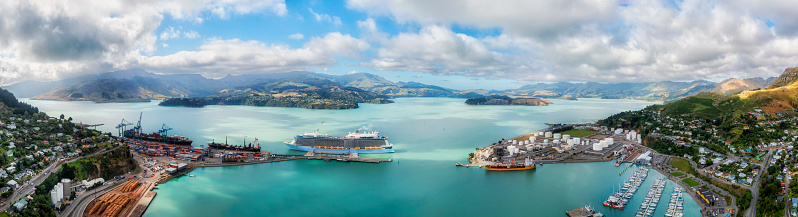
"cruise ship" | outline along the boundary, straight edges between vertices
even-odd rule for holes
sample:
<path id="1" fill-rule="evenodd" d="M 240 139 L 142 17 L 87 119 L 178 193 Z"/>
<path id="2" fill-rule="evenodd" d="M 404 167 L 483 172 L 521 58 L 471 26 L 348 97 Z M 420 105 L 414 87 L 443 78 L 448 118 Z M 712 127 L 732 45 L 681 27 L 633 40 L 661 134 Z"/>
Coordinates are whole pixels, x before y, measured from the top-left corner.
<path id="1" fill-rule="evenodd" d="M 392 144 L 388 142 L 388 138 L 380 135 L 377 131 L 362 133 L 357 130 L 355 132 L 351 132 L 346 136 L 342 137 L 334 136 L 329 136 L 325 134 L 319 134 L 318 132 L 306 133 L 295 136 L 293 141 L 284 143 L 292 150 L 321 153 L 347 154 L 352 153 L 393 153 Z"/>

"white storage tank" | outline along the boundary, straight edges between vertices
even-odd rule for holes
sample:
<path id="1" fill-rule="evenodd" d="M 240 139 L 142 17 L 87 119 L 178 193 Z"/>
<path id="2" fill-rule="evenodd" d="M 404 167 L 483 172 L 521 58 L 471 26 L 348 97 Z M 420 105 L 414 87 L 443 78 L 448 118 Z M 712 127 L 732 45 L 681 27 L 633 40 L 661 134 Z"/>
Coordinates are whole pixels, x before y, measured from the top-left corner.
<path id="1" fill-rule="evenodd" d="M 552 132 L 545 132 L 545 137 L 547 138 L 551 138 L 552 136 Z"/>
<path id="2" fill-rule="evenodd" d="M 596 151 L 602 151 L 603 149 L 603 147 L 598 143 L 593 145 L 593 150 Z"/>
<path id="3" fill-rule="evenodd" d="M 562 139 L 565 140 L 567 140 L 571 138 L 571 135 L 564 134 L 563 136 L 562 134 Z"/>
<path id="4" fill-rule="evenodd" d="M 553 136 L 553 138 L 558 139 L 562 138 L 562 134 L 558 133 L 554 133 Z"/>

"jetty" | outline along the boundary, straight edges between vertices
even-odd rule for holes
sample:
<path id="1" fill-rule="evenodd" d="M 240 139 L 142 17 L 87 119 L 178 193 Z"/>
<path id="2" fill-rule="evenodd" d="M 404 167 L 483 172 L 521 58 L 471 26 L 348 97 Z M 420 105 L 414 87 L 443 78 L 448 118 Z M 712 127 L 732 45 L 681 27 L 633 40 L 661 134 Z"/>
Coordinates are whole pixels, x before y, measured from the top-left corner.
<path id="1" fill-rule="evenodd" d="M 597 217 L 604 216 L 600 213 L 596 213 L 591 206 L 587 205 L 586 206 L 566 211 L 566 214 L 570 217 Z"/>

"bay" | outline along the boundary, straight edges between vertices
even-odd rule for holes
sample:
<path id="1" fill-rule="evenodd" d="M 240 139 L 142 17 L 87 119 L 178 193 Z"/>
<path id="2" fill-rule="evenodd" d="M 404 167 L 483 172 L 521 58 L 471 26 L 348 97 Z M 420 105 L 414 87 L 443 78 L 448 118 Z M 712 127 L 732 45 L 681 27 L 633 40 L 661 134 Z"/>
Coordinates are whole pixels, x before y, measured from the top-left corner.
<path id="1" fill-rule="evenodd" d="M 307 109 L 239 106 L 209 106 L 204 108 L 160 107 L 157 102 L 96 104 L 91 102 L 71 102 L 24 100 L 52 116 L 63 114 L 88 124 L 105 123 L 97 129 L 116 134 L 115 126 L 123 119 L 136 123 L 141 113 L 144 132 L 156 131 L 164 124 L 174 129 L 169 133 L 187 136 L 195 140 L 195 146 L 226 139 L 232 144 L 240 144 L 258 138 L 265 151 L 282 154 L 301 154 L 288 150 L 282 142 L 291 140 L 294 135 L 316 130 L 323 134 L 344 135 L 355 130 L 375 130 L 389 137 L 396 150 L 395 154 L 366 156 L 392 158 L 395 162 L 376 164 L 331 162 L 302 160 L 254 165 L 197 169 L 193 173 L 197 177 L 182 177 L 161 185 L 158 194 L 144 216 L 456 216 L 565 216 L 564 211 L 585 205 L 593 205 L 598 211 L 611 216 L 632 216 L 654 178 L 663 177 L 654 170 L 624 211 L 601 207 L 601 202 L 631 174 L 632 169 L 620 176 L 623 167 L 614 167 L 611 162 L 542 165 L 533 171 L 517 172 L 487 172 L 483 169 L 454 167 L 455 162 L 465 162 L 469 152 L 499 140 L 545 128 L 545 123 L 570 123 L 594 121 L 622 111 L 640 109 L 654 103 L 630 100 L 582 99 L 576 101 L 556 100 L 550 106 L 467 106 L 462 99 L 438 98 L 401 98 L 391 105 L 360 104 L 361 108 L 350 110 L 311 110 Z M 664 216 L 667 199 L 674 183 L 670 182 L 655 215 Z M 688 196 L 685 201 L 685 214 L 698 214 L 698 204 Z"/>

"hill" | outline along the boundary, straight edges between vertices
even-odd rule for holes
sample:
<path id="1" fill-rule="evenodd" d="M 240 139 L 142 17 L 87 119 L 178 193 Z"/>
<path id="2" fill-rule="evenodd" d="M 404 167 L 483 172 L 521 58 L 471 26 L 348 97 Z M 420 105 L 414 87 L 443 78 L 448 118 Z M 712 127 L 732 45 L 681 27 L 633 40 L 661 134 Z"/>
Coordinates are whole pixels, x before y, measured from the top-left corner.
<path id="1" fill-rule="evenodd" d="M 766 88 L 768 89 L 772 89 L 788 85 L 794 83 L 797 79 L 798 81 L 798 67 L 794 67 L 790 68 L 786 68 L 782 74 L 782 75 L 777 78 L 771 85 Z"/>
<path id="2" fill-rule="evenodd" d="M 358 103 L 389 103 L 393 101 L 384 100 L 384 96 L 352 87 L 344 87 L 334 82 L 321 78 L 305 78 L 300 80 L 294 79 L 283 79 L 273 82 L 226 90 L 204 97 L 182 98 L 174 98 L 163 101 L 159 105 L 166 106 L 202 107 L 206 105 L 239 105 L 281 107 L 298 107 L 312 109 L 349 109 L 358 108 Z"/>
<path id="3" fill-rule="evenodd" d="M 798 77 L 796 68 L 787 68 L 782 76 L 777 79 L 768 79 L 776 81 L 766 89 L 759 89 L 743 91 L 735 95 L 727 95 L 718 93 L 704 92 L 672 102 L 667 104 L 651 106 L 652 109 L 659 110 L 664 114 L 673 116 L 686 114 L 695 115 L 704 119 L 719 120 L 728 120 L 748 112 L 752 112 L 756 109 L 760 109 L 766 113 L 793 112 L 798 108 Z M 767 81 L 763 79 L 748 79 L 744 80 L 736 79 L 729 79 L 719 84 L 715 90 L 732 91 L 736 88 L 745 87 L 752 87 L 765 84 Z"/>
<path id="4" fill-rule="evenodd" d="M 719 83 L 715 83 L 703 80 L 688 82 L 676 82 L 672 81 L 652 82 L 630 83 L 599 83 L 595 82 L 579 83 L 564 82 L 550 83 L 541 83 L 526 85 L 516 89 L 482 92 L 486 95 L 501 95 L 538 97 L 549 98 L 562 98 L 566 99 L 585 98 L 626 99 L 631 99 L 668 102 L 695 95 L 701 92 L 712 92 L 724 94 L 731 94 L 746 90 L 752 90 L 765 87 L 775 79 L 750 78 L 748 79 L 728 79 Z"/>
<path id="5" fill-rule="evenodd" d="M 505 96 L 489 96 L 491 97 L 486 97 L 472 98 L 465 101 L 465 104 L 470 105 L 515 105 L 538 106 L 546 106 L 553 103 L 551 101 L 543 99 L 537 98 L 513 98 Z"/>
<path id="6" fill-rule="evenodd" d="M 159 79 L 146 77 L 124 78 L 126 79 L 109 78 L 90 81 L 79 85 L 58 89 L 34 97 L 31 99 L 44 100 L 86 101 L 103 102 L 146 102 L 152 99 L 162 99 L 174 97 L 184 97 L 189 95 L 177 88 L 170 88 L 170 85 Z"/>

